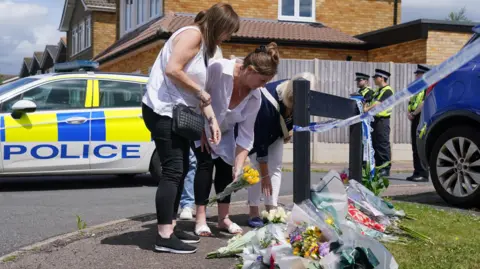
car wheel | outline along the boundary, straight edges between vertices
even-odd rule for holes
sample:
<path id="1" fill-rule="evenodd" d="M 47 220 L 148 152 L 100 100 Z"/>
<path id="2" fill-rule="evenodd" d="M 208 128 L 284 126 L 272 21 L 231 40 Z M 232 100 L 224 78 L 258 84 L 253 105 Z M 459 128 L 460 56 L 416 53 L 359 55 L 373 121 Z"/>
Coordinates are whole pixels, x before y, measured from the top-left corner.
<path id="1" fill-rule="evenodd" d="M 155 151 L 152 156 L 150 166 L 149 171 L 154 182 L 158 183 L 162 172 L 161 163 L 158 155 L 156 151 Z"/>
<path id="2" fill-rule="evenodd" d="M 480 137 L 478 134 L 480 130 L 469 126 L 456 126 L 448 129 L 435 141 L 429 161 L 432 182 L 438 194 L 449 204 L 460 207 L 472 207 L 480 204 Z"/>

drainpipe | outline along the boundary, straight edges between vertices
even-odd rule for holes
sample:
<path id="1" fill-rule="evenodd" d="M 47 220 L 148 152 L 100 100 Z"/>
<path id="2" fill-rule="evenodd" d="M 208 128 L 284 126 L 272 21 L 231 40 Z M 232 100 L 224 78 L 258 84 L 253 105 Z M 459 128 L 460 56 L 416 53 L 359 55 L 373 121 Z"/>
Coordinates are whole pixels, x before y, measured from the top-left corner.
<path id="1" fill-rule="evenodd" d="M 394 0 L 394 10 L 393 21 L 393 25 L 397 25 L 398 15 L 398 0 Z"/>

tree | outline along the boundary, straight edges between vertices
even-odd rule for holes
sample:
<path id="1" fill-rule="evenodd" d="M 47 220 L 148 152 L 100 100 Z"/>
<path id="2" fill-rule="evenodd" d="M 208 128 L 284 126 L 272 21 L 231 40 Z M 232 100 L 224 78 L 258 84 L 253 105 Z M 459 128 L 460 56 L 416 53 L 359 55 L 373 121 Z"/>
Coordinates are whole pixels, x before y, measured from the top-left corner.
<path id="1" fill-rule="evenodd" d="M 473 22 L 465 15 L 466 11 L 466 8 L 464 7 L 457 12 L 450 12 L 446 20 L 456 22 Z"/>
<path id="2" fill-rule="evenodd" d="M 3 75 L 0 75 L 0 86 L 3 82 Z"/>

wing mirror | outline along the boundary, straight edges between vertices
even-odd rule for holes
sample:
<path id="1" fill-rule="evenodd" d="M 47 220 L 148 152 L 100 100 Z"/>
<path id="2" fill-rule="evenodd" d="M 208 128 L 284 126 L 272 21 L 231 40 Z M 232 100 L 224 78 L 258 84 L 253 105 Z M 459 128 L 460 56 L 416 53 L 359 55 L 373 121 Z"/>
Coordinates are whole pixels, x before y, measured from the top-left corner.
<path id="1" fill-rule="evenodd" d="M 18 100 L 12 107 L 12 116 L 14 119 L 18 119 L 22 117 L 23 114 L 35 112 L 37 107 L 35 103 L 33 101 L 27 100 Z"/>

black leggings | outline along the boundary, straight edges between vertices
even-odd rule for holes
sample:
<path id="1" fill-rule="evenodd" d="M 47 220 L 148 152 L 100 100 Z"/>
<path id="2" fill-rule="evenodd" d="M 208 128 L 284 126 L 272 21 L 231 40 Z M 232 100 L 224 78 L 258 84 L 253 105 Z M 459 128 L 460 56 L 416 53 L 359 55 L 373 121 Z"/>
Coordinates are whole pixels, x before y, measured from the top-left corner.
<path id="1" fill-rule="evenodd" d="M 200 147 L 196 148 L 192 145 L 197 161 L 197 168 L 194 181 L 194 193 L 196 205 L 206 205 L 211 191 L 213 176 L 213 169 L 215 166 L 215 177 L 214 182 L 215 190 L 217 194 L 223 191 L 227 185 L 233 181 L 233 177 L 232 166 L 226 163 L 220 158 L 212 159 L 211 155 L 205 150 L 202 152 Z M 223 199 L 218 201 L 220 203 L 230 203 L 231 196 L 228 196 Z"/>
<path id="2" fill-rule="evenodd" d="M 157 222 L 159 225 L 172 224 L 172 220 L 176 219 L 185 177 L 188 171 L 189 165 L 189 147 L 190 141 L 172 132 L 172 118 L 165 116 L 161 116 L 156 113 L 150 108 L 142 103 L 142 113 L 145 124 L 151 133 L 156 146 L 156 154 L 158 154 L 161 163 L 162 171 L 160 177 L 155 200 L 156 204 Z"/>

